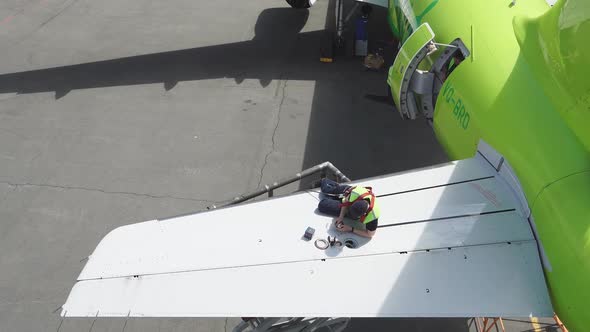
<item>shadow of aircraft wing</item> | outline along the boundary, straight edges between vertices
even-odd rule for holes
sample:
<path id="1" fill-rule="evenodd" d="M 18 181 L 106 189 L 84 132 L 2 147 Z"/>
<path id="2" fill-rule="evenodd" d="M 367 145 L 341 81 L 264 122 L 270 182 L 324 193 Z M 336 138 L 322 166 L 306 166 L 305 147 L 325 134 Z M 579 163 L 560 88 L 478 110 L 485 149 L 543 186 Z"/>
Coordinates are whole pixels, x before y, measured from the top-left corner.
<path id="1" fill-rule="evenodd" d="M 245 79 L 259 79 L 262 86 L 266 86 L 274 79 L 314 80 L 313 68 L 309 68 L 309 57 L 316 57 L 320 39 L 324 31 L 300 33 L 309 16 L 308 10 L 295 10 L 288 8 L 274 8 L 265 10 L 259 15 L 255 28 L 255 37 L 249 41 L 240 42 L 158 53 L 52 68 L 0 75 L 0 93 L 14 93 L 23 94 L 43 92 L 55 92 L 57 100 L 73 90 L 81 89 L 161 83 L 167 91 L 171 89 L 179 82 L 220 78 L 234 78 L 238 84 Z"/>

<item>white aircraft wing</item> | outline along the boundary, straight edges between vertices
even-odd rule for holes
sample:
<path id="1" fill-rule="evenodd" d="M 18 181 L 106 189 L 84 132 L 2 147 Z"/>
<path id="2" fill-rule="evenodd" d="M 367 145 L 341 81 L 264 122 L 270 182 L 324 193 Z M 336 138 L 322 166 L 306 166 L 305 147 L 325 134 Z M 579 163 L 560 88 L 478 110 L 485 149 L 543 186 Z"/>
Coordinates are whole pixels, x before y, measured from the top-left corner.
<path id="1" fill-rule="evenodd" d="M 371 241 L 349 233 L 338 233 L 331 225 L 333 219 L 316 212 L 320 193 L 314 190 L 274 199 L 164 220 L 157 220 L 121 227 L 107 234 L 90 257 L 63 307 L 62 315 L 69 317 L 205 317 L 222 316 L 251 317 L 451 317 L 491 316 L 496 317 L 552 316 L 552 311 L 535 240 L 520 202 L 492 166 L 479 157 L 426 169 L 365 180 L 357 183 L 372 185 L 380 200 L 381 216 L 376 234 Z M 313 240 L 329 236 L 358 241 L 358 248 L 333 247 L 323 250 L 316 248 Z M 312 241 L 306 241 L 301 237 L 309 225 L 317 230 Z"/>

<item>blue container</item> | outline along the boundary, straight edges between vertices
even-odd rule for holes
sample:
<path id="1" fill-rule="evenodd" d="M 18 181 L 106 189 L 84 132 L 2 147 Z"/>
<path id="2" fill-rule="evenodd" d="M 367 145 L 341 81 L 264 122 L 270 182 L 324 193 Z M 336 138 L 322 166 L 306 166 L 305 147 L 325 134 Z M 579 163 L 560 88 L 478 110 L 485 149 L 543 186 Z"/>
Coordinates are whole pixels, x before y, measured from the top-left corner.
<path id="1" fill-rule="evenodd" d="M 355 56 L 366 56 L 368 53 L 368 33 L 367 29 L 368 25 L 368 18 L 364 16 L 356 20 L 355 28 Z"/>

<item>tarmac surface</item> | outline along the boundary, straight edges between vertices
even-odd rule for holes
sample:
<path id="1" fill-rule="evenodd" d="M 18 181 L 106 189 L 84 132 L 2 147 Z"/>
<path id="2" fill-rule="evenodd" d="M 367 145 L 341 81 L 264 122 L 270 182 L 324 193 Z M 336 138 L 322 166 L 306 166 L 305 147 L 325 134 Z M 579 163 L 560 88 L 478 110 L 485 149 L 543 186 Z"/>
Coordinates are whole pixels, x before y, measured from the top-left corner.
<path id="1" fill-rule="evenodd" d="M 0 217 L 0 332 L 25 331 L 229 331 L 240 319 L 61 319 L 58 313 L 88 256 L 106 233 L 121 225 L 203 210 L 207 206 L 290 175 L 324 161 L 331 161 L 353 180 L 446 162 L 448 160 L 425 121 L 402 121 L 386 97 L 386 72 L 365 72 L 360 59 L 344 55 L 331 65 L 318 62 L 320 41 L 327 26 L 331 26 L 332 1 L 321 1 L 311 10 L 292 10 L 281 0 L 234 1 L 46 0 L 5 0 L 0 3 Z M 469 319 L 353 319 L 347 331 L 475 331 Z M 389 40 L 384 11 L 377 10 L 369 27 L 375 40 Z M 532 330 L 529 322 L 508 322 L 510 332 Z M 284 194 L 308 186 L 308 182 L 283 188 Z"/>

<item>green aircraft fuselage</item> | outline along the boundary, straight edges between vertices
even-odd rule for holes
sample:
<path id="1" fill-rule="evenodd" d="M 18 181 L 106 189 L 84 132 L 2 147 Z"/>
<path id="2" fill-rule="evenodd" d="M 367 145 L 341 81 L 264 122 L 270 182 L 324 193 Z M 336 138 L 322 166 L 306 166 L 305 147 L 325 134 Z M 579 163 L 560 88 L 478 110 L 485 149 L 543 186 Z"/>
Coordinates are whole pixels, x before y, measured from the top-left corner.
<path id="1" fill-rule="evenodd" d="M 546 257 L 545 274 L 555 310 L 572 331 L 590 330 L 590 187 L 590 0 L 561 0 L 552 8 L 543 0 L 469 0 L 389 0 L 389 20 L 393 32 L 403 44 L 421 24 L 428 23 L 435 35 L 435 42 L 448 44 L 459 37 L 471 54 L 446 78 L 436 100 L 433 123 L 436 135 L 452 159 L 472 158 L 481 138 L 505 157 L 513 168 L 522 186 Z M 389 80 L 398 79 L 390 75 Z"/>

